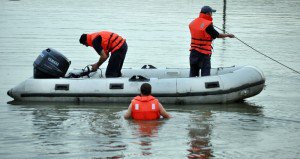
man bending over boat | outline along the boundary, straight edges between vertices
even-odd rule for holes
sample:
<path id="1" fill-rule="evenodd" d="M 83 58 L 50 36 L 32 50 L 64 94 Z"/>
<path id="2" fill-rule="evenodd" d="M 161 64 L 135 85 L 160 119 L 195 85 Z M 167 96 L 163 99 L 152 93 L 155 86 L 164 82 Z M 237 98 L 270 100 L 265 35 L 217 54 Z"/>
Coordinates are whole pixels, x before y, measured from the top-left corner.
<path id="1" fill-rule="evenodd" d="M 157 99 L 152 96 L 151 95 L 151 85 L 147 83 L 145 83 L 141 85 L 140 92 L 141 90 L 141 95 L 135 97 L 131 102 L 125 115 L 124 114 L 124 118 L 128 119 L 131 118 L 137 120 L 155 120 L 160 118 L 160 116 L 164 117 L 165 118 L 169 118 L 171 117 L 166 111 L 162 105 L 161 105 Z"/>
<path id="2" fill-rule="evenodd" d="M 110 52 L 111 54 L 105 75 L 107 78 L 112 77 L 118 77 L 122 76 L 121 71 L 126 54 L 128 47 L 126 41 L 120 36 L 118 34 L 107 31 L 99 31 L 101 32 L 97 32 L 88 34 L 82 34 L 79 40 L 80 43 L 88 47 L 89 46 L 94 48 L 96 52 L 100 55 L 99 61 L 93 64 L 92 65 L 92 71 L 97 71 L 98 68 L 108 59 L 109 55 Z"/>
<path id="3" fill-rule="evenodd" d="M 213 22 L 212 13 L 217 11 L 208 6 L 204 6 L 201 10 L 199 17 L 193 20 L 189 25 L 190 33 L 191 33 L 190 64 L 190 77 L 194 77 L 199 76 L 199 71 L 201 68 L 201 76 L 209 76 L 210 74 L 211 65 L 212 43 L 213 39 L 218 38 L 223 38 L 227 37 L 234 38 L 234 34 L 223 34 L 219 33 L 215 30 L 213 26 Z"/>

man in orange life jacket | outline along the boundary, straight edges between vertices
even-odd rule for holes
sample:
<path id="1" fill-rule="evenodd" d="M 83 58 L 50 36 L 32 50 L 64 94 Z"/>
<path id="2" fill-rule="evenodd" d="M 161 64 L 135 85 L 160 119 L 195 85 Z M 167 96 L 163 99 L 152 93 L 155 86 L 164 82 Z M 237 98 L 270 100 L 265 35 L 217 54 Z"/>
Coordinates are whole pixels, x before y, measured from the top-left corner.
<path id="1" fill-rule="evenodd" d="M 160 118 L 160 116 L 163 116 L 165 118 L 169 118 L 171 117 L 166 111 L 156 98 L 155 99 L 152 95 L 151 97 L 151 85 L 147 83 L 143 83 L 140 88 L 141 94 L 140 96 L 136 96 L 131 102 L 125 115 L 124 114 L 124 118 L 129 119 L 127 118 L 132 118 L 136 120 L 155 120 Z"/>
<path id="2" fill-rule="evenodd" d="M 223 38 L 227 37 L 234 38 L 234 34 L 223 34 L 219 33 L 214 29 L 212 21 L 212 12 L 216 12 L 217 11 L 208 6 L 204 6 L 201 10 L 199 17 L 193 20 L 189 25 L 190 33 L 191 33 L 190 62 L 190 77 L 194 77 L 199 76 L 199 71 L 201 68 L 201 76 L 209 76 L 210 74 L 211 64 L 210 60 L 212 52 L 212 43 L 213 39 L 218 38 Z"/>
<path id="3" fill-rule="evenodd" d="M 112 77 L 118 77 L 122 76 L 121 71 L 126 54 L 128 47 L 126 41 L 120 36 L 118 34 L 107 31 L 99 31 L 101 32 L 97 32 L 89 34 L 82 34 L 79 40 L 80 43 L 88 47 L 89 46 L 94 48 L 95 50 L 100 56 L 99 61 L 94 64 L 92 64 L 92 71 L 97 71 L 98 68 L 108 59 L 109 55 L 109 53 L 111 53 L 111 57 L 109 58 L 109 62 L 107 66 L 106 72 L 105 74 L 107 78 Z"/>

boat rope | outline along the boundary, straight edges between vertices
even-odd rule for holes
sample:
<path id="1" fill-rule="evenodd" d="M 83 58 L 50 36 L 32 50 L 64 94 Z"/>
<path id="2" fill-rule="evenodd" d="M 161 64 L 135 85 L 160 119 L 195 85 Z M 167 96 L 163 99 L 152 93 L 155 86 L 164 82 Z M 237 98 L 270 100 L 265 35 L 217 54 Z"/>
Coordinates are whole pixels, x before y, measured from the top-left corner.
<path id="1" fill-rule="evenodd" d="M 281 65 L 295 72 L 296 73 L 300 74 L 300 72 L 286 65 L 271 57 L 265 54 L 260 51 L 259 51 L 253 47 L 248 44 L 237 37 L 235 36 L 236 39 L 242 43 L 255 51 L 260 54 L 274 61 L 275 62 L 276 62 Z M 224 30 L 214 25 L 214 27 L 215 27 L 220 30 L 223 31 L 223 32 L 228 34 L 229 33 Z"/>

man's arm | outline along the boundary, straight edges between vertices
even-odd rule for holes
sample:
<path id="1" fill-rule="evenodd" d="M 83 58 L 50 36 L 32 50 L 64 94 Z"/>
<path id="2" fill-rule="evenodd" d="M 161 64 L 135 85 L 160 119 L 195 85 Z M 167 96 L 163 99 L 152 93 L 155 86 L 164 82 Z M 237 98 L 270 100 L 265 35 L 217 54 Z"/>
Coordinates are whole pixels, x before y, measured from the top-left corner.
<path id="1" fill-rule="evenodd" d="M 226 38 L 227 37 L 232 38 L 236 37 L 232 34 L 218 34 L 220 35 L 216 38 Z"/>
<path id="2" fill-rule="evenodd" d="M 103 37 L 99 36 L 95 38 L 92 42 L 93 47 L 95 50 L 100 56 L 99 61 L 92 65 L 92 71 L 95 71 L 107 60 L 108 56 L 109 55 L 106 55 L 102 47 L 101 48 L 102 38 Z"/>
<path id="3" fill-rule="evenodd" d="M 213 39 L 218 38 L 226 38 L 227 37 L 234 38 L 234 35 L 232 34 L 224 34 L 220 33 L 214 29 L 213 25 L 212 24 L 210 25 L 206 28 L 206 31 Z"/>
<path id="4" fill-rule="evenodd" d="M 131 105 L 133 104 L 130 104 L 127 111 L 124 115 L 124 118 L 127 119 L 131 118 L 131 114 L 132 110 Z"/>
<path id="5" fill-rule="evenodd" d="M 98 61 L 99 62 L 97 62 L 93 64 L 92 65 L 92 71 L 97 71 L 98 68 L 106 61 L 108 57 L 104 52 L 103 49 L 100 56 L 100 57 Z"/>
<path id="6" fill-rule="evenodd" d="M 171 115 L 167 113 L 163 106 L 159 103 L 159 107 L 160 113 L 164 118 L 171 118 Z"/>

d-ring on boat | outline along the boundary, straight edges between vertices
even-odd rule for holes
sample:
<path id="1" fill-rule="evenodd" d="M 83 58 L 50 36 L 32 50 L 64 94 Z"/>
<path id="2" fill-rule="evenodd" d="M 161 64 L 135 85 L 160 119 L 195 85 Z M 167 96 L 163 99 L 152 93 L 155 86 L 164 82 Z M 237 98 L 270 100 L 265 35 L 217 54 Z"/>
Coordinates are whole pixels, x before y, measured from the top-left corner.
<path id="1" fill-rule="evenodd" d="M 242 100 L 259 94 L 264 89 L 265 78 L 262 72 L 254 66 L 241 66 L 223 67 L 211 69 L 211 76 L 199 77 L 189 77 L 189 68 L 156 68 L 151 65 L 146 65 L 141 68 L 128 68 L 122 69 L 122 77 L 116 78 L 104 78 L 105 69 L 99 69 L 95 72 L 88 72 L 88 66 L 85 70 L 77 69 L 67 72 L 71 61 L 55 50 L 50 48 L 43 51 L 39 56 L 34 63 L 34 76 L 27 79 L 15 87 L 8 91 L 8 95 L 12 97 L 15 101 L 36 101 L 59 102 L 90 102 L 129 103 L 133 97 L 139 94 L 139 89 L 142 84 L 146 82 L 152 84 L 152 94 L 159 99 L 161 103 L 184 104 L 224 103 L 234 102 Z"/>

